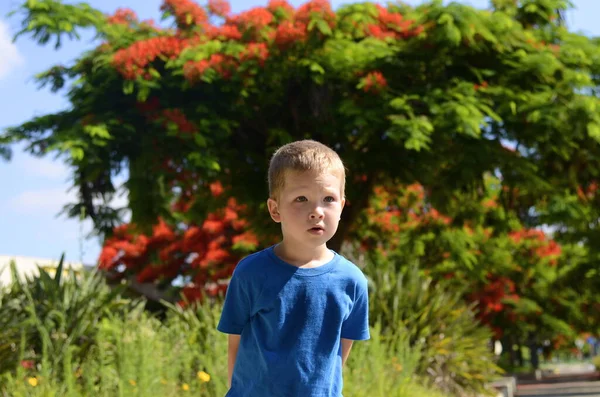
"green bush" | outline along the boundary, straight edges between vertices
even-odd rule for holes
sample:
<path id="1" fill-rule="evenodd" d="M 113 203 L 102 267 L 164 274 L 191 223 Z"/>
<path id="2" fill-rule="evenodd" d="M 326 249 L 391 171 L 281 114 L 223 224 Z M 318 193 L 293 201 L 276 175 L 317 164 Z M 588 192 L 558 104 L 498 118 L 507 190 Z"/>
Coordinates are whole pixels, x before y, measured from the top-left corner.
<path id="1" fill-rule="evenodd" d="M 74 273 L 62 280 L 62 264 L 53 278 L 41 268 L 40 275 L 16 282 L 0 294 L 0 396 L 153 396 L 179 396 L 188 393 L 203 397 L 223 396 L 227 389 L 227 337 L 215 330 L 221 311 L 221 303 L 187 308 L 168 305 L 164 317 L 159 319 L 141 310 L 141 302 L 134 303 L 123 299 L 105 284 L 101 275 L 93 273 L 77 277 Z M 452 294 L 413 271 L 401 276 L 388 272 L 369 272 L 377 287 L 372 290 L 371 306 L 374 323 L 371 340 L 355 344 L 345 369 L 344 395 L 348 397 L 377 396 L 408 397 L 455 395 L 483 389 L 483 385 L 496 371 L 486 347 L 488 332 L 477 325 L 469 308 L 461 304 L 457 294 Z M 424 386 L 418 379 L 434 384 L 435 388 Z"/>
<path id="2" fill-rule="evenodd" d="M 0 391 L 5 396 L 45 396 L 54 395 L 77 396 L 179 396 L 185 393 L 201 397 L 226 395 L 226 377 L 218 375 L 227 373 L 227 339 L 216 331 L 216 322 L 220 312 L 220 307 L 201 307 L 200 315 L 172 307 L 164 322 L 144 312 L 133 312 L 124 318 L 119 316 L 109 316 L 99 321 L 96 342 L 89 350 L 87 355 L 81 363 L 66 361 L 59 371 L 49 371 L 46 365 L 52 365 L 43 358 L 39 367 L 30 371 L 20 367 L 15 374 L 6 373 L 0 383 L 5 385 Z"/>
<path id="3" fill-rule="evenodd" d="M 592 360 L 593 365 L 595 366 L 597 370 L 600 370 L 600 355 L 596 356 L 594 356 Z"/>
<path id="4" fill-rule="evenodd" d="M 501 374 L 501 369 L 496 365 L 490 348 L 491 332 L 477 321 L 473 307 L 467 306 L 462 299 L 462 291 L 448 290 L 442 282 L 434 283 L 432 279 L 422 276 L 416 266 L 404 271 L 398 272 L 393 264 L 381 262 L 367 267 L 366 272 L 372 283 L 370 303 L 372 320 L 381 324 L 384 331 L 384 338 L 390 335 L 405 335 L 409 340 L 411 348 L 419 352 L 421 358 L 416 366 L 416 373 L 429 379 L 432 385 L 443 392 L 458 395 L 467 395 L 487 392 L 487 384 Z"/>
<path id="5" fill-rule="evenodd" d="M 194 310 L 171 306 L 163 322 L 143 312 L 137 312 L 125 318 L 110 316 L 100 321 L 96 344 L 91 348 L 88 355 L 81 364 L 67 363 L 61 367 L 61 374 L 46 371 L 47 360 L 43 360 L 39 368 L 28 370 L 21 368 L 15 373 L 7 373 L 0 380 L 0 395 L 14 397 L 25 396 L 38 397 L 56 395 L 71 397 L 90 396 L 132 396 L 136 397 L 193 395 L 203 397 L 220 397 L 226 394 L 227 364 L 227 337 L 215 330 L 222 306 L 218 304 L 212 306 L 204 305 Z M 356 342 L 344 371 L 345 380 L 344 395 L 348 397 L 442 397 L 441 393 L 430 390 L 417 382 L 413 372 L 419 360 L 418 354 L 409 349 L 407 339 L 402 336 L 383 339 L 379 327 L 373 327 L 371 341 Z"/>
<path id="6" fill-rule="evenodd" d="M 39 275 L 26 277 L 20 279 L 17 275 L 15 264 L 11 263 L 13 283 L 0 292 L 0 373 L 15 369 L 22 360 L 39 366 L 42 355 L 51 364 L 50 369 L 61 368 L 66 356 L 77 361 L 86 356 L 90 348 L 94 345 L 98 326 L 101 320 L 111 314 L 125 313 L 134 310 L 138 305 L 134 302 L 120 298 L 119 289 L 112 289 L 107 286 L 102 275 L 95 272 L 85 272 L 78 276 L 73 270 L 69 270 L 67 277 L 63 278 L 63 257 L 60 261 L 54 278 L 45 270 L 39 267 Z"/>

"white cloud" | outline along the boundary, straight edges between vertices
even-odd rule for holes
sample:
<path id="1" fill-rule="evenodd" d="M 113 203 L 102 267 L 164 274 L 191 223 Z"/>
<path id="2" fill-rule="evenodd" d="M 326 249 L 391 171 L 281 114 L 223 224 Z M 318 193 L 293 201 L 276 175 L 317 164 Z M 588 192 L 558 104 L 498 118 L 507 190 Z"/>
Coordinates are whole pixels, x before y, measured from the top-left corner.
<path id="1" fill-rule="evenodd" d="M 0 19 L 0 79 L 5 77 L 15 68 L 21 65 L 25 61 L 16 46 L 12 41 L 11 35 L 7 24 Z"/>
<path id="2" fill-rule="evenodd" d="M 62 211 L 64 205 L 77 202 L 77 193 L 76 189 L 68 190 L 67 186 L 53 188 L 32 190 L 26 190 L 7 200 L 7 205 L 10 210 L 23 214 L 42 213 L 47 213 L 56 215 Z M 128 201 L 127 193 L 121 195 L 116 194 L 108 204 L 113 208 L 127 207 Z M 129 220 L 129 215 L 127 215 L 125 220 Z M 94 203 L 100 204 L 99 200 Z"/>
<path id="3" fill-rule="evenodd" d="M 54 214 L 58 214 L 62 209 L 65 204 L 71 203 L 76 201 L 76 193 L 74 190 L 67 192 L 66 188 L 63 187 L 59 188 L 55 188 L 23 191 L 16 196 L 8 200 L 8 206 L 13 210 L 21 213 L 44 212 L 48 212 Z"/>
<path id="4" fill-rule="evenodd" d="M 58 179 L 65 180 L 69 175 L 69 170 L 67 166 L 59 160 L 52 160 L 49 158 L 39 158 L 28 155 L 18 162 L 20 166 L 26 174 L 34 176 L 39 176 L 50 179 Z"/>

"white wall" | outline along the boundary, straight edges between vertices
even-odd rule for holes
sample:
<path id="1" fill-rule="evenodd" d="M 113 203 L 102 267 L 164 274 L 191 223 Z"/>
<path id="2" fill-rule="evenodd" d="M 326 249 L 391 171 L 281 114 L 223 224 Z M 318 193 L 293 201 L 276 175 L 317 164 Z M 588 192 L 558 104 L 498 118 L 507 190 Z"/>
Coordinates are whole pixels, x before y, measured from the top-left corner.
<path id="1" fill-rule="evenodd" d="M 54 272 L 52 270 L 58 266 L 59 259 L 52 259 L 38 258 L 19 256 L 14 256 L 0 255 L 0 286 L 10 284 L 12 280 L 10 269 L 10 263 L 14 260 L 17 267 L 17 271 L 20 276 L 25 275 L 30 275 L 39 273 L 37 265 L 49 271 L 53 276 Z M 65 262 L 63 266 L 65 270 L 71 268 L 77 271 L 81 271 L 84 267 L 81 263 Z"/>

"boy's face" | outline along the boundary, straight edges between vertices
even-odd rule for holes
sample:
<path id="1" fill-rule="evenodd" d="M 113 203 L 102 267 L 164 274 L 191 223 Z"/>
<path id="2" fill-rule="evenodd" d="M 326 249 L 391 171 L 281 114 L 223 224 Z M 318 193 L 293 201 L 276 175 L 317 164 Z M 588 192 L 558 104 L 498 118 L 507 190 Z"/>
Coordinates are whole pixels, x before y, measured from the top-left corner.
<path id="1" fill-rule="evenodd" d="M 281 223 L 283 239 L 307 247 L 316 247 L 324 244 L 333 237 L 337 229 L 345 201 L 341 194 L 341 180 L 338 175 L 326 172 L 312 172 L 286 171 L 284 187 L 280 190 L 277 199 L 268 199 L 268 204 L 270 215 L 275 222 Z"/>

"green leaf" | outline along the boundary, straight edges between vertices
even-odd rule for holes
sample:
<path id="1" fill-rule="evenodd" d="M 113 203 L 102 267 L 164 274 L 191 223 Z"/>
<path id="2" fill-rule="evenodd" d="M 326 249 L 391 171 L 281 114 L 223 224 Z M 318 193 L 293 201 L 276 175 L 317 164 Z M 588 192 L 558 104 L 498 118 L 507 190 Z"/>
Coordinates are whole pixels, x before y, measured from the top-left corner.
<path id="1" fill-rule="evenodd" d="M 330 27 L 325 20 L 321 19 L 319 19 L 316 21 L 316 25 L 318 29 L 323 35 L 330 36 L 332 33 L 332 31 Z"/>
<path id="2" fill-rule="evenodd" d="M 207 146 L 207 141 L 205 137 L 201 134 L 200 133 L 196 133 L 195 135 L 194 133 L 194 140 L 199 147 L 204 148 Z"/>
<path id="3" fill-rule="evenodd" d="M 587 128 L 588 136 L 599 142 L 600 142 L 600 125 L 596 123 L 592 122 L 591 122 L 587 124 Z"/>
<path id="4" fill-rule="evenodd" d="M 80 147 L 74 147 L 70 149 L 71 155 L 72 158 L 76 161 L 80 161 L 84 159 L 85 153 L 84 155 L 84 150 Z"/>
<path id="5" fill-rule="evenodd" d="M 86 132 L 90 137 L 95 138 L 108 139 L 112 139 L 112 137 L 109 132 L 107 127 L 106 124 L 99 124 L 97 125 L 88 125 L 84 126 L 84 132 Z"/>
<path id="6" fill-rule="evenodd" d="M 123 93 L 127 95 L 133 93 L 134 89 L 134 82 L 131 80 L 126 80 L 123 84 Z"/>

